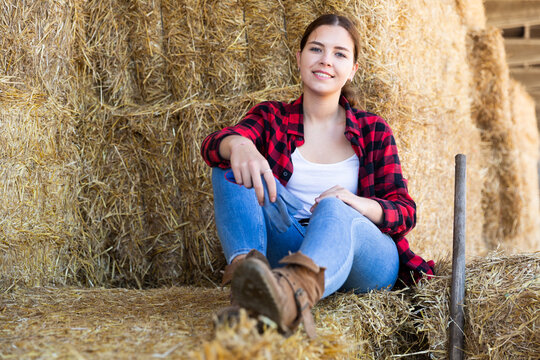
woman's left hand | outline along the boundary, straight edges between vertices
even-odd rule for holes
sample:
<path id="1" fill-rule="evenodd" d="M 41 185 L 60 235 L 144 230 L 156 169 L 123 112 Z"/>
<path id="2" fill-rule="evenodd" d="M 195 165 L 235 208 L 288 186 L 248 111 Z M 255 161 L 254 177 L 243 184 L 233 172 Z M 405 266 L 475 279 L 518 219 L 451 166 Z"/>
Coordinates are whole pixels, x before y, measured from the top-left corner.
<path id="1" fill-rule="evenodd" d="M 336 185 L 331 188 L 325 191 L 316 198 L 315 197 L 315 202 L 309 211 L 313 212 L 316 207 L 321 200 L 328 197 L 335 197 L 341 200 L 352 207 L 351 202 L 356 195 L 351 192 L 340 185 Z"/>
<path id="2" fill-rule="evenodd" d="M 352 207 L 372 221 L 374 223 L 378 225 L 382 224 L 384 217 L 383 209 L 377 201 L 368 198 L 357 196 L 345 188 L 339 185 L 336 185 L 320 194 L 315 200 L 315 202 L 309 211 L 313 212 L 321 200 L 328 197 L 335 197 L 341 200 L 348 205 Z"/>

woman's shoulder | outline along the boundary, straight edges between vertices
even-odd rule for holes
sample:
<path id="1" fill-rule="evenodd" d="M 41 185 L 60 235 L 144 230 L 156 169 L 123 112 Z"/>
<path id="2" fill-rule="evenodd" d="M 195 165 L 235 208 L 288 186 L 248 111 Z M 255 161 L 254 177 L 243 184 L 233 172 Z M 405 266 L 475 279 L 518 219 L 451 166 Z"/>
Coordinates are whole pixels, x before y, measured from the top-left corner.
<path id="1" fill-rule="evenodd" d="M 291 106 L 292 104 L 280 101 L 275 101 L 270 100 L 266 101 L 260 102 L 251 107 L 248 113 L 257 113 L 262 115 L 265 114 L 271 114 L 275 115 L 279 114 L 284 115 L 288 112 L 290 112 L 293 107 Z"/>
<path id="2" fill-rule="evenodd" d="M 353 115 L 353 121 L 356 121 L 360 129 L 369 130 L 387 131 L 391 131 L 390 127 L 387 121 L 382 117 L 374 113 L 367 111 L 355 108 L 351 108 Z"/>
<path id="3" fill-rule="evenodd" d="M 298 115 L 302 113 L 302 106 L 295 102 L 290 103 L 281 101 L 274 101 L 271 100 L 258 103 L 251 108 L 246 116 L 254 115 L 259 116 L 265 119 L 271 120 L 278 119 L 284 120 L 291 117 L 291 115 Z"/>

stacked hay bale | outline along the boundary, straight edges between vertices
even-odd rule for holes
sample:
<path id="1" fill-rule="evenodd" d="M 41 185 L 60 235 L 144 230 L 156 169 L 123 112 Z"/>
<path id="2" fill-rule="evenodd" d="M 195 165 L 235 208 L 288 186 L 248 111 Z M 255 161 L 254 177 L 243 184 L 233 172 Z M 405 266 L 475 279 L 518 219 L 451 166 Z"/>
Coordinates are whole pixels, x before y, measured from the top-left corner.
<path id="1" fill-rule="evenodd" d="M 79 122 L 78 137 L 83 175 L 79 183 L 80 234 L 71 251 L 87 261 L 79 264 L 78 280 L 87 284 L 100 284 L 142 287 L 177 281 L 183 274 L 181 259 L 184 255 L 179 229 L 186 225 L 181 216 L 180 170 L 182 166 L 178 143 L 180 120 L 175 114 L 178 106 L 171 102 L 172 94 L 183 92 L 168 75 L 168 67 L 163 48 L 163 31 L 161 2 L 141 1 L 125 3 L 104 0 L 91 4 L 80 1 L 74 9 L 77 29 L 72 85 L 78 92 L 70 104 L 76 109 Z"/>
<path id="2" fill-rule="evenodd" d="M 519 181 L 516 185 L 520 190 L 523 205 L 515 215 L 520 219 L 519 226 L 516 230 L 517 236 L 513 240 L 505 242 L 505 250 L 509 252 L 524 252 L 540 248 L 540 198 L 538 191 L 540 184 L 539 180 L 540 150 L 540 135 L 536 127 L 537 122 L 536 115 L 535 102 L 527 92 L 524 86 L 514 80 L 510 79 L 510 86 L 509 93 L 511 112 L 511 129 L 517 136 L 516 149 L 512 155 L 516 157 Z"/>
<path id="3" fill-rule="evenodd" d="M 65 100 L 71 93 L 66 81 L 71 53 L 69 46 L 72 36 L 70 31 L 71 23 L 64 3 L 59 1 L 33 2 L 23 5 L 17 2 L 3 2 L 0 8 L 0 135 L 0 244 L 0 286 L 18 281 L 31 285 L 41 285 L 49 283 L 63 283 L 71 274 L 57 264 L 68 265 L 72 259 L 68 249 L 77 232 L 76 209 L 77 185 L 81 170 L 77 166 L 78 155 L 75 141 L 76 120 L 70 108 L 65 106 Z"/>
<path id="4" fill-rule="evenodd" d="M 523 359 L 536 358 L 540 352 L 540 338 L 537 330 L 540 320 L 538 313 L 538 306 L 540 298 L 540 284 L 537 279 L 540 268 L 540 253 L 508 256 L 495 253 L 486 258 L 477 259 L 467 265 L 465 310 L 465 357 L 473 359 L 499 359 L 509 357 Z M 427 336 L 431 358 L 440 359 L 447 359 L 449 311 L 450 271 L 451 266 L 447 263 L 441 267 L 439 273 L 445 275 L 425 284 L 414 296 L 414 300 L 422 311 L 416 320 L 419 333 Z"/>
<path id="5" fill-rule="evenodd" d="M 467 29 L 474 30 L 481 29 L 485 29 L 486 25 L 486 17 L 484 5 L 482 0 L 456 0 L 457 9 L 459 15 Z"/>
<path id="6" fill-rule="evenodd" d="M 538 128 L 526 118 L 513 120 L 512 108 L 519 104 L 512 104 L 520 98 L 511 98 L 510 80 L 501 31 L 493 27 L 483 30 L 472 30 L 469 34 L 470 49 L 469 60 L 473 73 L 475 88 L 473 88 L 473 116 L 481 131 L 483 144 L 484 160 L 487 166 L 486 182 L 482 192 L 482 205 L 484 212 L 483 239 L 488 248 L 493 249 L 500 246 L 511 252 L 537 249 L 540 244 L 540 231 L 537 224 L 539 210 L 535 200 L 529 201 L 529 198 L 538 198 L 538 188 L 536 184 L 536 177 L 522 180 L 523 174 L 530 174 L 536 171 L 536 162 L 527 163 L 520 160 L 520 144 L 531 133 L 531 144 L 525 146 L 530 157 L 538 158 L 538 151 L 533 143 L 538 136 Z"/>
<path id="7" fill-rule="evenodd" d="M 74 127 L 69 112 L 46 100 L 45 94 L 23 95 L 14 90 L 9 100 L 4 99 L 0 101 L 0 155 L 2 159 L 0 174 L 0 222 L 2 241 L 0 260 L 0 283 L 16 280 L 32 285 L 40 285 L 52 282 L 63 283 L 66 275 L 56 264 L 68 264 L 71 256 L 67 250 L 76 230 L 77 223 L 75 219 L 76 197 L 75 189 L 80 172 L 72 158 L 76 152 L 73 141 Z"/>

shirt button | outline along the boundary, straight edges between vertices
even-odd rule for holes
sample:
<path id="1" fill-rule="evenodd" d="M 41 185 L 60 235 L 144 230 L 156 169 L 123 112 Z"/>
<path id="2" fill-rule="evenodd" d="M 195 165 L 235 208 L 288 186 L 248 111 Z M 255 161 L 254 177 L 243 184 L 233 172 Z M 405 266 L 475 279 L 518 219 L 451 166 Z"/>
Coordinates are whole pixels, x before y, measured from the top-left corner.
<path id="1" fill-rule="evenodd" d="M 288 174 L 288 171 L 283 171 L 282 175 L 284 176 L 288 176 L 289 172 Z"/>

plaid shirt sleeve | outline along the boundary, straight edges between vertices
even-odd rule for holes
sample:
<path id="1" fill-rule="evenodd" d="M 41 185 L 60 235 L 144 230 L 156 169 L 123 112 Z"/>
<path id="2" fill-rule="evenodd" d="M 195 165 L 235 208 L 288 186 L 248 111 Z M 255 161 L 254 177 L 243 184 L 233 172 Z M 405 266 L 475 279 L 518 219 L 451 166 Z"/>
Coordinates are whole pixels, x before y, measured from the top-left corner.
<path id="1" fill-rule="evenodd" d="M 261 153 L 265 153 L 264 148 L 263 134 L 265 125 L 265 117 L 268 113 L 267 108 L 269 104 L 261 103 L 251 109 L 242 120 L 238 124 L 224 128 L 209 135 L 204 139 L 201 148 L 201 154 L 205 162 L 211 167 L 215 167 L 226 168 L 230 167 L 230 162 L 219 155 L 219 147 L 221 142 L 226 136 L 233 135 L 239 135 L 247 138 L 253 141 L 257 148 Z"/>

